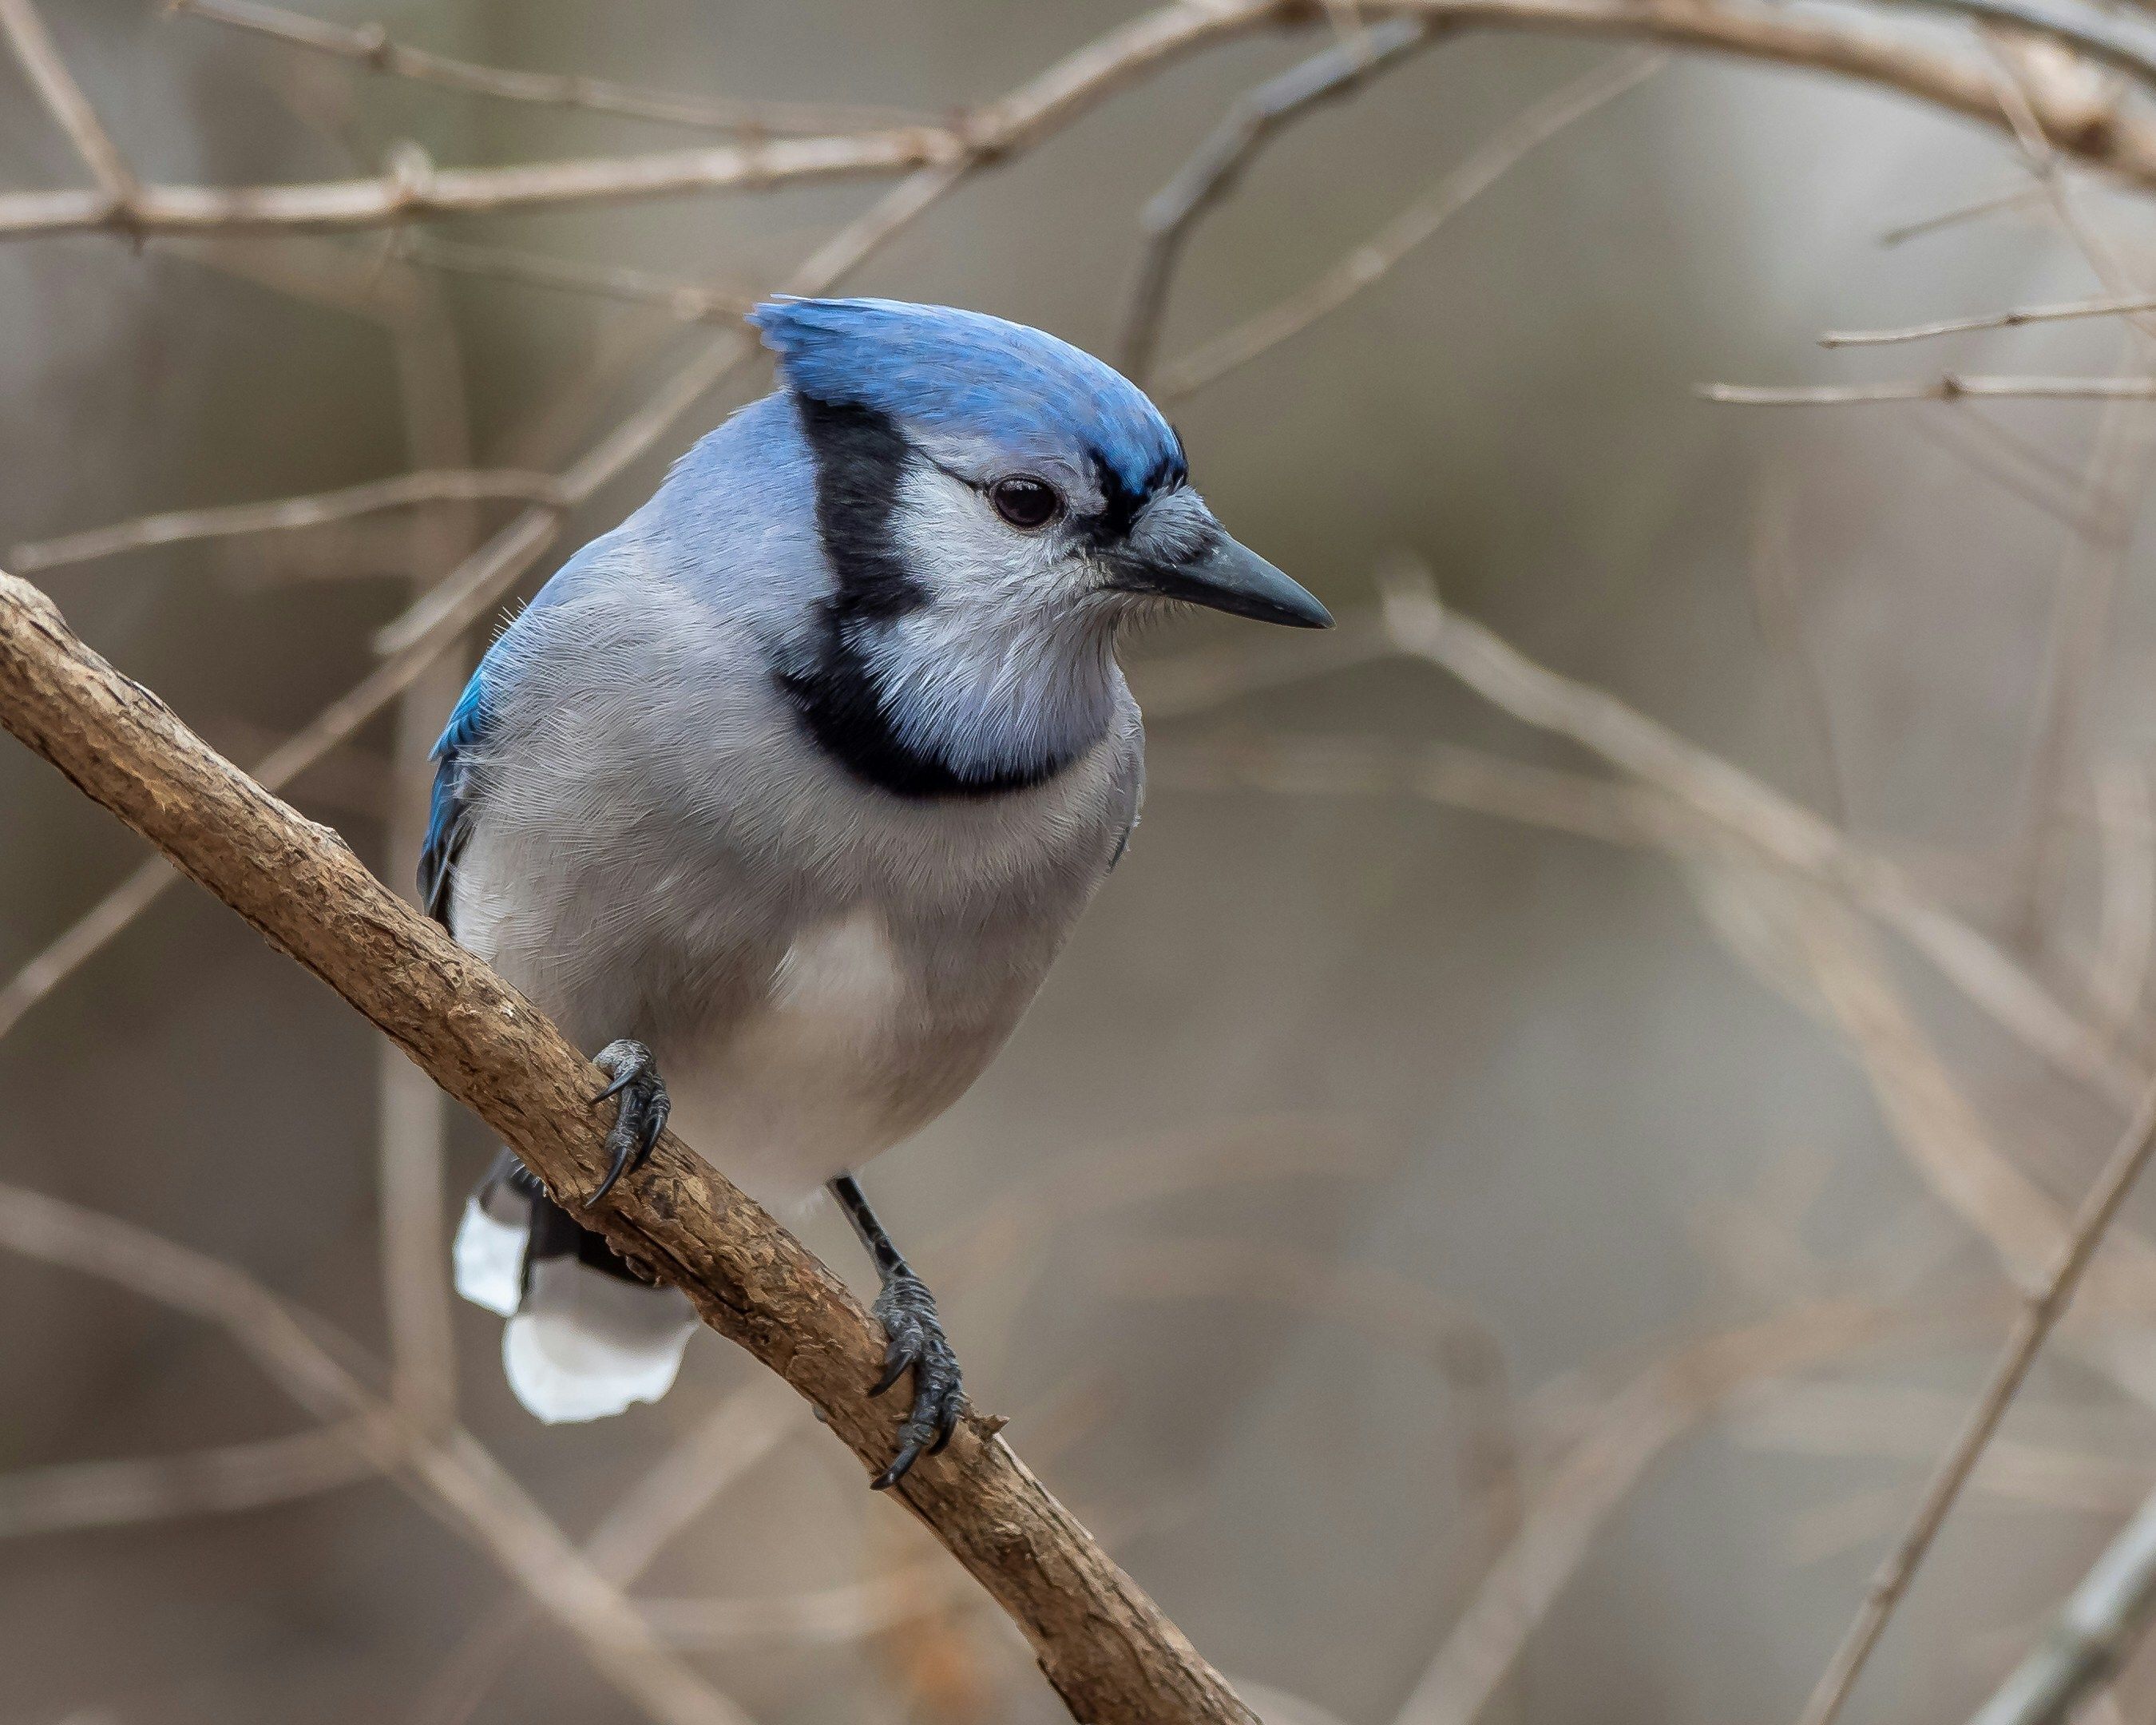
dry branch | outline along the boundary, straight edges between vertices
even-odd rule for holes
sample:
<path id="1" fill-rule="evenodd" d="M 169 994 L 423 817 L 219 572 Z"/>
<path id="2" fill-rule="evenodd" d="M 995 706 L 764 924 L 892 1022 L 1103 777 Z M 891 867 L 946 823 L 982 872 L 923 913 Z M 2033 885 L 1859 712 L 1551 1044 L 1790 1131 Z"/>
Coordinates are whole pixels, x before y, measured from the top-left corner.
<path id="1" fill-rule="evenodd" d="M 0 1538 L 220 1513 L 283 1502 L 380 1476 L 382 1468 L 349 1425 L 340 1423 L 275 1438 L 242 1441 L 170 1455 L 59 1464 L 0 1474 Z"/>
<path id="2" fill-rule="evenodd" d="M 1851 1301 L 1835 1301 L 1804 1307 L 1760 1324 L 1692 1343 L 1648 1368 L 1618 1396 L 1532 1497 L 1519 1533 L 1491 1569 L 1397 1714 L 1394 1725 L 1473 1725 L 1604 1525 L 1668 1447 L 1744 1384 L 1798 1370 L 1877 1339 L 1890 1326 L 1884 1312 Z"/>
<path id="3" fill-rule="evenodd" d="M 218 1327 L 289 1395 L 325 1422 L 341 1421 L 347 1435 L 380 1470 L 395 1475 L 421 1502 L 459 1529 L 524 1588 L 586 1651 L 595 1667 L 659 1725 L 747 1725 L 737 1707 L 711 1687 L 657 1639 L 622 1594 L 588 1565 L 551 1521 L 469 1434 L 452 1429 L 436 1435 L 422 1431 L 367 1389 L 347 1362 L 357 1351 L 340 1337 L 333 1352 L 321 1323 L 303 1317 L 244 1273 L 124 1221 L 21 1188 L 0 1183 L 0 1248 L 107 1281 Z M 0 634 L 15 621 L 8 591 L 22 584 L 0 576 Z M 1 701 L 15 693 L 10 679 L 0 675 Z"/>
<path id="4" fill-rule="evenodd" d="M 1299 334 L 1378 281 L 1535 150 L 1643 81 L 1667 62 L 1664 54 L 1641 53 L 1620 57 L 1533 104 L 1484 142 L 1430 192 L 1306 288 L 1163 368 L 1158 393 L 1169 399 L 1188 396 Z"/>
<path id="5" fill-rule="evenodd" d="M 1204 46 L 1308 18 L 1309 0 L 1188 0 L 1132 19 L 1021 90 L 947 126 L 906 126 L 640 155 L 494 167 L 424 169 L 337 182 L 234 187 L 143 185 L 122 210 L 105 192 L 25 192 L 0 197 L 0 238 L 82 232 L 192 233 L 272 228 L 358 228 L 452 216 L 872 176 L 988 158 L 1029 144 L 1146 71 Z M 1827 72 L 1883 87 L 2010 133 L 2015 117 L 1986 66 L 1851 22 L 1692 0 L 1358 0 L 1364 20 L 1411 16 L 1444 27 L 1637 40 Z M 2072 89 L 2033 89 L 2028 112 L 2050 146 L 2142 186 L 2156 186 L 2156 129 L 2123 111 L 2092 111 L 2077 81 Z M 2105 58 L 2112 45 L 2102 24 L 2028 11 L 2032 0 L 2017 0 L 2015 21 L 2079 50 Z M 1991 18 L 2005 9 L 2005 0 L 1952 0 L 1948 9 Z"/>
<path id="6" fill-rule="evenodd" d="M 2156 1616 L 2156 1497 L 2152 1497 L 2129 1519 L 2061 1608 L 2042 1640 L 1974 1717 L 1971 1725 L 2061 1725 L 2121 1667 Z"/>
<path id="7" fill-rule="evenodd" d="M 1930 214 L 1881 230 L 1877 242 L 1884 248 L 1894 247 L 1967 222 L 2005 211 L 2025 208 L 2045 200 L 2045 189 L 2025 183 L 1956 204 Z"/>
<path id="8" fill-rule="evenodd" d="M 1717 383 L 1702 386 L 1698 393 L 1706 400 L 1722 403 L 1762 406 L 1880 404 L 1917 402 L 1951 402 L 1970 398 L 2051 399 L 2156 400 L 2156 377 L 1973 376 L 1946 372 L 1937 378 L 1843 386 L 1751 386 Z"/>
<path id="9" fill-rule="evenodd" d="M 574 108 L 701 129 L 762 133 L 818 132 L 866 125 L 917 123 L 923 116 L 896 110 L 810 102 L 726 100 L 695 97 L 578 74 L 556 74 L 487 66 L 415 48 L 392 39 L 381 23 L 346 25 L 250 0 L 167 0 L 169 14 L 224 24 L 358 64 L 369 71 L 503 100 Z"/>
<path id="10" fill-rule="evenodd" d="M 412 244 L 409 254 L 414 261 L 434 268 L 660 306 L 683 321 L 728 321 L 737 319 L 752 307 L 756 296 L 641 270 L 499 248 L 448 242 L 428 237 Z"/>
<path id="11" fill-rule="evenodd" d="M 132 550 L 208 539 L 287 531 L 347 521 L 368 513 L 433 503 L 513 500 L 555 507 L 563 506 L 559 483 L 550 475 L 511 470 L 422 470 L 328 491 L 248 503 L 157 513 L 15 547 L 8 555 L 18 569 L 37 571 L 86 562 Z"/>
<path id="12" fill-rule="evenodd" d="M 2061 321 L 2156 311 L 2156 295 L 2139 294 L 2013 308 L 2001 311 L 1877 330 L 1826 331 L 1818 337 L 1819 345 L 1830 348 L 1895 344 L 1960 334 Z"/>
<path id="13" fill-rule="evenodd" d="M 1862 1607 L 1813 1693 L 1801 1717 L 1801 1725 L 1832 1725 L 1955 1501 L 2024 1381 L 2046 1337 L 2070 1303 L 2112 1220 L 2156 1147 L 2156 1091 L 2144 1101 L 2075 1216 L 2067 1239 L 2044 1284 L 2029 1296 L 1960 1432 L 1939 1462 L 1906 1530 L 1872 1579 Z"/>
<path id="14" fill-rule="evenodd" d="M 786 1379 L 874 1471 L 889 1459 L 901 1411 L 868 1398 L 883 1351 L 876 1327 L 840 1282 L 749 1200 L 670 1137 L 606 1208 L 582 1209 L 604 1173 L 603 1120 L 590 1106 L 603 1076 L 485 965 L 382 886 L 331 833 L 304 819 L 208 749 L 153 696 L 115 671 L 72 634 L 46 598 L 16 578 L 0 576 L 0 721 L 362 1012 L 517 1150 L 540 1178 L 625 1255 L 688 1293 L 704 1318 Z M 1027 1635 L 1050 1681 L 1078 1719 L 1255 1722 L 1253 1715 L 978 1415 L 971 1415 L 942 1456 L 924 1459 L 896 1490 Z"/>
<path id="15" fill-rule="evenodd" d="M 628 1488 L 583 1543 L 583 1555 L 598 1574 L 622 1589 L 636 1581 L 670 1542 L 773 1450 L 793 1426 L 799 1404 L 759 1384 L 758 1391 L 732 1395 L 699 1423 Z M 416 1725 L 460 1725 L 476 1708 L 534 1615 L 532 1599 L 521 1591 L 505 1597 L 469 1631 L 429 1683 L 411 1715 Z M 639 1601 L 639 1614 L 670 1645 L 689 1645 Z"/>
<path id="16" fill-rule="evenodd" d="M 58 51 L 31 0 L 0 0 L 0 34 L 5 34 L 23 71 L 97 184 L 110 215 L 122 223 L 141 187 Z"/>
<path id="17" fill-rule="evenodd" d="M 1176 266 L 1199 219 L 1231 192 L 1266 143 L 1290 124 L 1319 106 L 1359 91 L 1382 72 L 1404 61 L 1435 40 L 1438 33 L 1423 20 L 1402 18 L 1358 32 L 1237 99 L 1222 121 L 1140 213 L 1139 225 L 1145 244 L 1128 297 L 1116 351 L 1126 374 L 1142 382 L 1151 368 Z"/>
<path id="18" fill-rule="evenodd" d="M 2115 1056 L 2106 1038 L 2077 1018 L 1997 944 L 1922 894 L 1900 868 L 1858 850 L 1820 817 L 1598 690 L 1560 676 L 1531 661 L 1486 629 L 1443 607 L 1419 575 L 1395 583 L 1386 599 L 1388 623 L 1400 649 L 1438 665 L 1494 704 L 1528 724 L 1568 737 L 1642 782 L 1654 786 L 1751 845 L 1775 864 L 1852 900 L 1897 932 L 1999 1024 L 2061 1072 L 2092 1085 L 2125 1113 L 2137 1106 L 2148 1077 Z"/>

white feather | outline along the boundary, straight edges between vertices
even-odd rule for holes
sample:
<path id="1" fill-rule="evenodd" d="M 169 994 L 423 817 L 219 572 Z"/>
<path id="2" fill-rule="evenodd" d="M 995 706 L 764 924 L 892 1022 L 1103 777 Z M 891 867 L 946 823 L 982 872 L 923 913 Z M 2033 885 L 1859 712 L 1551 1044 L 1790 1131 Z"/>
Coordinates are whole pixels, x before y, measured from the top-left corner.
<path id="1" fill-rule="evenodd" d="M 631 1282 L 588 1268 L 572 1258 L 540 1260 L 533 1264 L 524 1308 L 504 1328 L 504 1365 L 513 1392 L 527 1410 L 546 1423 L 583 1421 L 620 1414 L 634 1403 L 655 1401 L 672 1386 L 696 1320 L 680 1291 Z"/>
<path id="2" fill-rule="evenodd" d="M 521 1300 L 523 1261 L 529 1230 L 528 1224 L 504 1223 L 487 1213 L 476 1194 L 468 1199 L 453 1248 L 454 1282 L 457 1292 L 466 1300 L 507 1318 L 516 1313 Z"/>

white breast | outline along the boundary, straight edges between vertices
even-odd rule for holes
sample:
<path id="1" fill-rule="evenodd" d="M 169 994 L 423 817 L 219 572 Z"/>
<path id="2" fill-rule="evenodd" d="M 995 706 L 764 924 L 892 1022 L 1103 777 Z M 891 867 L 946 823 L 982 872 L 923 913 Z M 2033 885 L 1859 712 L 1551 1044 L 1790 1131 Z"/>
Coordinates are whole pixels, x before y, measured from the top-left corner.
<path id="1" fill-rule="evenodd" d="M 769 1017 L 788 1039 L 828 1037 L 839 1042 L 873 1040 L 883 1032 L 911 991 L 899 967 L 886 922 L 876 910 L 865 906 L 843 918 L 811 927 L 793 941 L 773 973 L 768 993 Z"/>
<path id="2" fill-rule="evenodd" d="M 906 974 L 881 913 L 865 906 L 842 917 L 811 926 L 795 938 L 770 975 L 762 1005 L 733 1023 L 717 1046 L 661 1055 L 679 1129 L 762 1202 L 787 1209 L 811 1194 L 825 1181 L 888 1148 L 918 1122 L 903 1076 L 916 1062 L 906 1050 L 921 1027 L 918 984 Z"/>

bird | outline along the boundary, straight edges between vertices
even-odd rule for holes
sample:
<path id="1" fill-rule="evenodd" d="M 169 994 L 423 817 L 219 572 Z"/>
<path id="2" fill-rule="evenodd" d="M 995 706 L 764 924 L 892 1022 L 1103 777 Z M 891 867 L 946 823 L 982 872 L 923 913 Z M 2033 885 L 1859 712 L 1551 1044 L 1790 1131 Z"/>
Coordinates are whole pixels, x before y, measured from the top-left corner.
<path id="1" fill-rule="evenodd" d="M 861 1165 L 923 1128 L 968 1090 L 1011 1034 L 1079 916 L 1128 845 L 1143 794 L 1142 721 L 1116 655 L 1131 624 L 1181 606 L 1307 629 L 1332 622 L 1312 594 L 1229 536 L 1191 484 L 1181 439 L 1142 391 L 1101 361 L 1042 331 L 969 310 L 870 298 L 776 298 L 751 311 L 778 386 L 696 442 L 639 510 L 568 559 L 490 644 L 441 732 L 418 880 L 424 908 L 595 1055 L 615 1109 L 596 1207 L 638 1169 L 667 1122 L 774 1215 L 795 1218 L 828 1190 L 865 1245 L 880 1285 L 872 1308 L 888 1339 L 878 1395 L 911 1373 L 911 1400 L 878 1489 L 947 1443 L 964 1407 L 963 1375 L 932 1292 L 892 1242 L 859 1183 Z M 466 1204 L 452 1250 L 458 1291 L 504 1317 L 503 1365 L 516 1398 L 547 1422 L 596 1420 L 665 1394 L 696 1321 L 680 1291 L 649 1283 L 503 1150 Z"/>

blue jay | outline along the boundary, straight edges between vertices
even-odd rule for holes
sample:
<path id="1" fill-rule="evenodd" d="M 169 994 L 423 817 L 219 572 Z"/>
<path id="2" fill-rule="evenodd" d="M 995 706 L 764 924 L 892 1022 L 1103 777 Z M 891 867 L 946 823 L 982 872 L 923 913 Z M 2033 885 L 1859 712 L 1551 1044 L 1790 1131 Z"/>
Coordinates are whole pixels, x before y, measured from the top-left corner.
<path id="1" fill-rule="evenodd" d="M 1305 628 L 1332 621 L 1314 597 L 1225 534 L 1189 483 L 1178 437 L 1140 390 L 1096 359 L 1036 330 L 951 308 L 860 299 L 774 300 L 750 316 L 778 361 L 779 387 L 696 444 L 640 511 L 570 559 L 487 652 L 444 732 L 419 877 L 424 906 L 597 1055 L 617 1104 L 605 1190 L 634 1170 L 668 1119 L 750 1194 L 783 1217 L 829 1188 L 875 1260 L 888 1349 L 880 1394 L 911 1371 L 913 1401 L 881 1488 L 949 1438 L 962 1407 L 961 1377 L 932 1296 L 879 1224 L 852 1171 L 934 1119 L 973 1083 L 1013 1029 L 1137 821 L 1142 781 L 1142 720 L 1114 655 L 1123 624 L 1177 602 Z M 542 1420 L 591 1420 L 665 1393 L 696 1322 L 678 1291 L 648 1286 L 504 1153 L 468 1204 L 454 1250 L 459 1292 L 505 1316 L 504 1363 L 517 1398 Z"/>

